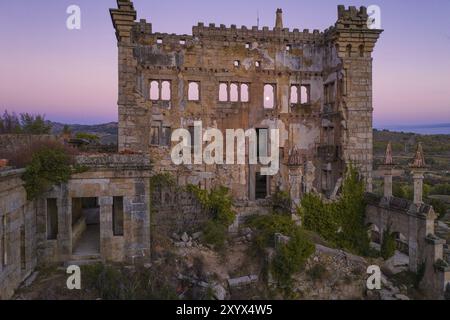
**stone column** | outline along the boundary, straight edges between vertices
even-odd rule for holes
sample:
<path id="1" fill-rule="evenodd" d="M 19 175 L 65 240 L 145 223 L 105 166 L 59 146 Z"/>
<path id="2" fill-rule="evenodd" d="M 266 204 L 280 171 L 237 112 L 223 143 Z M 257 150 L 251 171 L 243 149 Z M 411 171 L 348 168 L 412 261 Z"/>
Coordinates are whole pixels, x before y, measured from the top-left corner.
<path id="1" fill-rule="evenodd" d="M 99 202 L 100 210 L 99 214 L 100 216 L 100 252 L 102 259 L 107 260 L 113 260 L 112 253 L 112 236 L 113 238 L 112 224 L 113 197 L 99 197 Z"/>
<path id="2" fill-rule="evenodd" d="M 424 177 L 423 172 L 424 171 L 416 169 L 412 171 L 414 184 L 414 204 L 415 204 L 419 205 L 423 203 L 423 181 Z"/>
<path id="3" fill-rule="evenodd" d="M 393 185 L 393 180 L 392 169 L 387 169 L 384 173 L 384 197 L 387 198 L 391 198 L 393 195 L 392 189 Z"/>

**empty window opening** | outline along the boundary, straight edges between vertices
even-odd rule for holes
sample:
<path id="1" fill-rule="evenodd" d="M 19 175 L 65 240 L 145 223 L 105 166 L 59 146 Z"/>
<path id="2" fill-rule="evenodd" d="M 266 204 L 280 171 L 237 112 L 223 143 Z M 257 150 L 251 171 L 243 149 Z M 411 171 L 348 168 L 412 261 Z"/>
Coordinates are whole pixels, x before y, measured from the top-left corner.
<path id="1" fill-rule="evenodd" d="M 150 99 L 154 101 L 156 101 L 160 99 L 160 86 L 159 81 L 151 81 L 150 84 Z"/>
<path id="2" fill-rule="evenodd" d="M 219 102 L 249 102 L 249 84 L 241 83 L 227 83 L 223 82 L 219 84 Z"/>
<path id="3" fill-rule="evenodd" d="M 292 87 L 291 85 L 290 96 L 290 100 L 291 104 L 298 104 L 299 102 L 299 97 L 298 86 L 294 85 Z"/>
<path id="4" fill-rule="evenodd" d="M 261 62 L 259 61 L 255 61 L 255 66 L 256 68 L 260 68 L 261 66 Z"/>
<path id="5" fill-rule="evenodd" d="M 171 86 L 170 81 L 163 81 L 161 85 L 161 100 L 166 101 L 170 101 L 171 99 Z"/>
<path id="6" fill-rule="evenodd" d="M 198 101 L 200 100 L 199 83 L 197 82 L 189 82 L 188 89 L 188 100 L 191 101 Z"/>
<path id="7" fill-rule="evenodd" d="M 301 100 L 301 104 L 310 104 L 310 86 L 308 85 L 301 85 L 300 90 L 301 90 L 300 94 Z"/>
<path id="8" fill-rule="evenodd" d="M 245 46 L 246 49 L 250 49 L 251 45 L 250 43 L 246 43 Z"/>
<path id="9" fill-rule="evenodd" d="M 172 132 L 171 127 L 165 126 L 162 127 L 161 140 L 161 145 L 164 146 L 170 146 L 171 144 L 171 136 Z"/>
<path id="10" fill-rule="evenodd" d="M 331 104 L 335 102 L 335 86 L 333 81 L 332 83 L 326 84 L 325 83 L 324 90 L 324 94 L 325 104 Z"/>
<path id="11" fill-rule="evenodd" d="M 261 199 L 265 199 L 267 196 L 267 179 L 268 177 L 259 173 L 256 173 L 255 180 L 255 198 L 256 200 Z"/>
<path id="12" fill-rule="evenodd" d="M 3 215 L 1 221 L 1 248 L 0 246 L 1 252 L 1 257 L 0 257 L 2 260 L 1 264 L 3 268 L 7 266 L 8 261 L 7 242 L 7 220 L 6 215 Z"/>
<path id="13" fill-rule="evenodd" d="M 274 108 L 275 104 L 275 94 L 274 85 L 266 84 L 264 87 L 264 108 L 270 108 L 270 109 Z"/>
<path id="14" fill-rule="evenodd" d="M 157 44 L 162 44 L 163 43 L 163 39 L 161 38 L 157 38 Z"/>
<path id="15" fill-rule="evenodd" d="M 47 240 L 55 240 L 57 239 L 58 231 L 58 218 L 57 203 L 57 199 L 52 198 L 48 198 L 50 199 L 47 199 L 47 209 L 46 213 L 47 213 L 46 219 L 47 231 Z"/>
<path id="16" fill-rule="evenodd" d="M 349 44 L 348 46 L 347 44 L 346 51 L 347 57 L 351 57 L 352 47 L 353 46 Z"/>
<path id="17" fill-rule="evenodd" d="M 220 83 L 219 86 L 219 101 L 222 102 L 227 102 L 228 100 L 228 84 L 226 83 Z"/>
<path id="18" fill-rule="evenodd" d="M 180 46 L 181 45 L 185 45 L 186 44 L 186 40 L 182 39 L 179 41 Z"/>
<path id="19" fill-rule="evenodd" d="M 230 101 L 233 102 L 237 102 L 239 100 L 239 96 L 238 85 L 235 83 L 231 83 L 230 86 Z"/>
<path id="20" fill-rule="evenodd" d="M 241 90 L 240 92 L 241 102 L 249 102 L 249 88 L 248 84 L 241 84 Z"/>
<path id="21" fill-rule="evenodd" d="M 160 144 L 161 128 L 161 122 L 159 121 L 154 121 L 152 124 L 151 128 L 150 137 L 150 144 L 153 145 L 158 145 Z"/>
<path id="22" fill-rule="evenodd" d="M 113 227 L 113 232 L 114 236 L 123 236 L 124 234 L 124 214 L 123 197 L 113 197 L 113 215 L 112 219 Z"/>
<path id="23" fill-rule="evenodd" d="M 234 62 L 234 66 L 237 67 L 241 66 L 240 65 L 240 61 L 239 60 L 235 60 Z"/>
<path id="24" fill-rule="evenodd" d="M 292 47 L 289 43 L 287 46 L 286 44 L 286 51 L 291 51 Z"/>
<path id="25" fill-rule="evenodd" d="M 359 55 L 360 57 L 364 57 L 364 45 L 360 45 L 359 48 Z"/>
<path id="26" fill-rule="evenodd" d="M 22 225 L 20 228 L 20 253 L 21 271 L 26 270 L 26 248 L 25 227 Z"/>
<path id="27" fill-rule="evenodd" d="M 257 130 L 256 128 L 257 138 L 257 157 L 267 157 L 268 155 L 268 141 L 269 143 L 268 136 L 268 129 L 264 128 L 258 128 Z"/>

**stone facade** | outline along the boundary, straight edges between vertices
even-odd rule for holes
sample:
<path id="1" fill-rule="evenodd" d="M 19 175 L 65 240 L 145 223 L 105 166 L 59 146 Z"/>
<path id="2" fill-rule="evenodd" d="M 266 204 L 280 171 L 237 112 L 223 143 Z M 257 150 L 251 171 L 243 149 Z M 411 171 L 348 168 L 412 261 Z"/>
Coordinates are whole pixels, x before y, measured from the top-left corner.
<path id="1" fill-rule="evenodd" d="M 9 298 L 21 282 L 33 271 L 37 264 L 37 256 L 36 251 L 37 247 L 36 226 L 36 216 L 37 208 L 36 203 L 27 201 L 26 194 L 21 177 L 23 170 L 0 170 L 0 277 L 0 300 Z"/>
<path id="2" fill-rule="evenodd" d="M 346 165 L 352 163 L 359 168 L 367 182 L 367 189 L 371 190 L 372 151 L 372 52 L 381 31 L 367 28 L 367 9 L 339 6 L 337 23 L 323 32 L 283 28 L 282 10 L 277 10 L 276 27 L 253 28 L 198 23 L 192 30 L 192 35 L 177 35 L 153 32 L 152 24 L 142 20 L 135 22 L 137 15 L 132 2 L 119 0 L 117 9 L 110 10 L 118 42 L 119 76 L 119 149 L 150 153 L 155 163 L 155 171 L 173 171 L 170 156 L 170 132 L 179 128 L 189 129 L 195 121 L 202 121 L 203 129 L 215 128 L 224 133 L 228 129 L 280 129 L 280 171 L 274 176 L 258 178 L 261 165 L 187 165 L 183 179 L 188 183 L 195 183 L 207 188 L 220 184 L 228 185 L 236 199 L 251 201 L 269 195 L 277 188 L 289 191 L 293 199 L 298 202 L 304 192 L 315 190 L 331 195 L 343 173 Z M 256 191 L 257 187 L 266 189 L 265 193 Z"/>
<path id="3" fill-rule="evenodd" d="M 28 201 L 21 177 L 23 170 L 4 169 L 0 174 L 0 250 L 2 254 L 0 268 L 0 299 L 8 299 L 22 281 L 39 265 L 68 263 L 75 264 L 94 259 L 98 261 L 129 262 L 146 261 L 150 260 L 150 175 L 151 169 L 149 159 L 146 155 L 120 155 L 99 155 L 79 156 L 76 161 L 87 168 L 86 172 L 73 175 L 67 183 L 54 186 L 37 199 L 32 201 Z M 83 209 L 83 199 L 97 203 L 93 209 Z M 89 217 L 94 213 L 95 218 Z"/>

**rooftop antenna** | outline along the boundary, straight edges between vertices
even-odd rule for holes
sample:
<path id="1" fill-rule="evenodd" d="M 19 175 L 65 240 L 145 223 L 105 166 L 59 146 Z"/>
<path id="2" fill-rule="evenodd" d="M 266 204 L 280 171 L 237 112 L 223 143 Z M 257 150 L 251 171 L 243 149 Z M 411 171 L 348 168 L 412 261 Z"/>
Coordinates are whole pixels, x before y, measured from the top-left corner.
<path id="1" fill-rule="evenodd" d="M 259 24 L 260 20 L 259 15 L 259 8 L 257 11 L 257 26 L 259 29 Z"/>

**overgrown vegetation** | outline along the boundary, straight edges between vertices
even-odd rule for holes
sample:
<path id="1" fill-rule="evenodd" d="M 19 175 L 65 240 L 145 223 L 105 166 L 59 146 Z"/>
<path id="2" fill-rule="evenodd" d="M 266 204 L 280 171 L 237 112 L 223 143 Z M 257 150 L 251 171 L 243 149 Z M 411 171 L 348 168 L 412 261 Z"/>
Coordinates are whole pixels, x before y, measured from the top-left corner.
<path id="1" fill-rule="evenodd" d="M 85 171 L 85 168 L 75 165 L 74 157 L 75 151 L 58 143 L 45 143 L 34 146 L 26 155 L 25 172 L 23 175 L 24 185 L 27 192 L 27 197 L 30 199 L 34 199 L 51 187 L 52 185 L 67 182 L 72 174 Z"/>
<path id="2" fill-rule="evenodd" d="M 304 225 L 306 229 L 316 232 L 326 240 L 337 246 L 358 254 L 367 256 L 371 254 L 370 245 L 367 226 L 365 224 L 365 210 L 366 204 L 364 198 L 364 183 L 359 177 L 357 171 L 353 168 L 349 166 L 342 188 L 342 192 L 339 200 L 332 202 L 324 202 L 318 195 L 311 193 L 306 195 L 302 200 L 299 212 L 303 219 Z"/>
<path id="3" fill-rule="evenodd" d="M 50 124 L 48 124 L 43 115 L 35 115 L 27 113 L 22 113 L 18 115 L 14 113 L 9 113 L 6 109 L 0 117 L 0 134 L 17 134 L 21 133 L 28 134 L 50 134 L 52 128 Z"/>
<path id="4" fill-rule="evenodd" d="M 281 234 L 290 238 L 288 242 L 284 244 L 278 244 L 276 247 L 276 254 L 268 268 L 276 281 L 285 289 L 289 289 L 291 283 L 291 279 L 293 274 L 300 271 L 305 262 L 314 251 L 314 246 L 301 228 L 294 223 L 290 215 L 274 213 L 266 216 L 257 216 L 251 217 L 247 223 L 251 228 L 255 230 L 254 243 L 259 256 L 263 256 L 265 248 L 270 247 L 275 247 L 275 234 Z"/>
<path id="5" fill-rule="evenodd" d="M 380 254 L 383 258 L 383 259 L 387 260 L 393 256 L 394 256 L 396 249 L 396 242 L 395 235 L 390 231 L 390 227 L 383 231 L 383 238 L 380 250 Z"/>
<path id="6" fill-rule="evenodd" d="M 88 141 L 91 143 L 97 143 L 100 141 L 100 137 L 94 134 L 87 133 L 83 132 L 78 132 L 77 134 L 76 132 L 75 138 L 79 139 L 83 139 Z"/>
<path id="7" fill-rule="evenodd" d="M 85 287 L 95 291 L 101 299 L 108 300 L 135 300 L 139 299 L 164 300 L 173 300 L 177 299 L 176 290 L 170 283 L 168 276 L 150 269 L 146 269 L 142 267 L 136 267 L 136 269 L 129 269 L 119 266 L 113 266 L 101 264 L 82 266 L 83 283 Z"/>
<path id="8" fill-rule="evenodd" d="M 232 208 L 232 200 L 228 189 L 222 186 L 213 189 L 209 191 L 201 189 L 200 187 L 193 185 L 188 185 L 186 188 L 187 191 L 194 195 L 201 205 L 203 210 L 205 210 L 211 218 L 208 222 L 206 222 L 203 228 L 203 240 L 210 245 L 214 245 L 216 249 L 223 249 L 227 238 L 228 227 L 235 221 L 235 213 Z"/>

